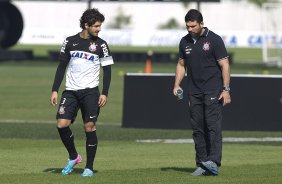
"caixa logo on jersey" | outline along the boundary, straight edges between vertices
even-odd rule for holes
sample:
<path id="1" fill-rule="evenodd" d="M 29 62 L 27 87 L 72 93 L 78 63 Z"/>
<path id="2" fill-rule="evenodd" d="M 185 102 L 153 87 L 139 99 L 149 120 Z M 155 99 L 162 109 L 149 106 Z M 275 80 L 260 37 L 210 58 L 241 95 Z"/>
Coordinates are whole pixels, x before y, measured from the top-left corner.
<path id="1" fill-rule="evenodd" d="M 90 61 L 94 61 L 95 57 L 95 55 L 83 52 L 82 52 L 74 51 L 76 52 L 72 52 L 71 55 L 72 58 L 78 58 L 85 59 Z"/>
<path id="2" fill-rule="evenodd" d="M 104 57 L 108 57 L 109 56 L 109 52 L 106 44 L 105 43 L 101 45 L 103 51 Z"/>

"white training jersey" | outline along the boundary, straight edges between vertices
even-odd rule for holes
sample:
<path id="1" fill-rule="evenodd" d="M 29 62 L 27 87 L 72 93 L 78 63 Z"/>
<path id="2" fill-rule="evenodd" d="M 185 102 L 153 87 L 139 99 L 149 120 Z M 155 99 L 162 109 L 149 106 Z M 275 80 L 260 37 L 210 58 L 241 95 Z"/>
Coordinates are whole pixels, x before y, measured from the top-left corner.
<path id="1" fill-rule="evenodd" d="M 99 84 L 100 67 L 103 66 L 111 65 L 114 63 L 107 44 L 105 41 L 98 37 L 93 37 L 89 39 L 83 39 L 78 34 L 73 36 L 66 38 L 60 52 L 60 60 L 68 60 L 68 65 L 66 73 L 66 90 L 78 90 L 97 87 Z"/>

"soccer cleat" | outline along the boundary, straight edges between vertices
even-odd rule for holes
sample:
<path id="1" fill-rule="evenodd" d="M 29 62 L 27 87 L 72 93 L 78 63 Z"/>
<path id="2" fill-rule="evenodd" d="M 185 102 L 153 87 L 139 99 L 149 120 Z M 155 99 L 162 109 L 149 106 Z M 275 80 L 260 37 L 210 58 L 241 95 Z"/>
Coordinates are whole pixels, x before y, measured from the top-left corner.
<path id="1" fill-rule="evenodd" d="M 86 167 L 81 175 L 83 177 L 92 177 L 94 175 L 93 171 L 87 168 Z"/>
<path id="2" fill-rule="evenodd" d="M 61 173 L 63 175 L 67 175 L 72 172 L 74 166 L 81 162 L 82 160 L 82 158 L 79 154 L 76 159 L 72 160 L 68 160 L 68 162 L 66 166 L 64 168 Z"/>
<path id="3" fill-rule="evenodd" d="M 195 171 L 190 175 L 195 176 L 205 176 L 207 174 L 205 170 L 200 167 L 197 167 Z"/>
<path id="4" fill-rule="evenodd" d="M 201 162 L 200 164 L 203 169 L 209 172 L 213 175 L 218 175 L 218 168 L 217 164 L 212 161 L 208 161 L 204 162 Z"/>

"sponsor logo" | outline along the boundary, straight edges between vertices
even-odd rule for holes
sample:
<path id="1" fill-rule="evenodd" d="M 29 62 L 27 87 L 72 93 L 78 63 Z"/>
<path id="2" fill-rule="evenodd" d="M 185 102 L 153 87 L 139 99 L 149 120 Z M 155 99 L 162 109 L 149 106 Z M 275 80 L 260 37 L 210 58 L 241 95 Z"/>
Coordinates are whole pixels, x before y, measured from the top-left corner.
<path id="1" fill-rule="evenodd" d="M 213 100 L 217 98 L 216 97 L 212 97 L 209 99 Z"/>
<path id="2" fill-rule="evenodd" d="M 95 147 L 96 145 L 95 143 L 94 145 L 88 144 L 89 147 Z"/>
<path id="3" fill-rule="evenodd" d="M 74 43 L 73 46 L 77 46 L 78 44 L 79 43 Z"/>
<path id="4" fill-rule="evenodd" d="M 91 119 L 97 117 L 95 116 L 90 116 Z"/>
<path id="5" fill-rule="evenodd" d="M 209 51 L 210 49 L 210 43 L 209 42 L 205 42 L 203 46 L 203 50 L 205 51 Z"/>
<path id="6" fill-rule="evenodd" d="M 188 47 L 190 46 L 186 46 L 185 48 L 185 52 L 186 54 L 190 54 L 190 53 L 192 50 L 193 49 Z"/>
<path id="7" fill-rule="evenodd" d="M 109 52 L 106 44 L 105 43 L 101 45 L 103 51 L 104 57 L 108 57 L 109 56 Z"/>
<path id="8" fill-rule="evenodd" d="M 76 51 L 77 52 L 73 52 L 71 55 L 71 57 L 78 58 L 86 59 L 87 60 L 94 61 L 95 57 L 94 55 L 88 53 Z"/>
<path id="9" fill-rule="evenodd" d="M 69 41 L 65 39 L 62 45 L 61 50 L 60 52 L 63 53 L 65 53 L 65 49 L 68 42 Z"/>

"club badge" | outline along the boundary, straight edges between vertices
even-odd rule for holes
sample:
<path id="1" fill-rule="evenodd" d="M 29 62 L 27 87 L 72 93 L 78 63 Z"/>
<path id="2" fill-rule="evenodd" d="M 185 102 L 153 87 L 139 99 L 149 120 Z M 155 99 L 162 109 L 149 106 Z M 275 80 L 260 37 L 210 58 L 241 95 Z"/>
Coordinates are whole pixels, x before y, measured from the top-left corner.
<path id="1" fill-rule="evenodd" d="M 210 43 L 209 42 L 205 42 L 203 46 L 203 50 L 205 51 L 209 51 L 210 49 Z"/>
<path id="2" fill-rule="evenodd" d="M 96 51 L 96 46 L 94 42 L 90 42 L 89 50 L 93 53 Z"/>

